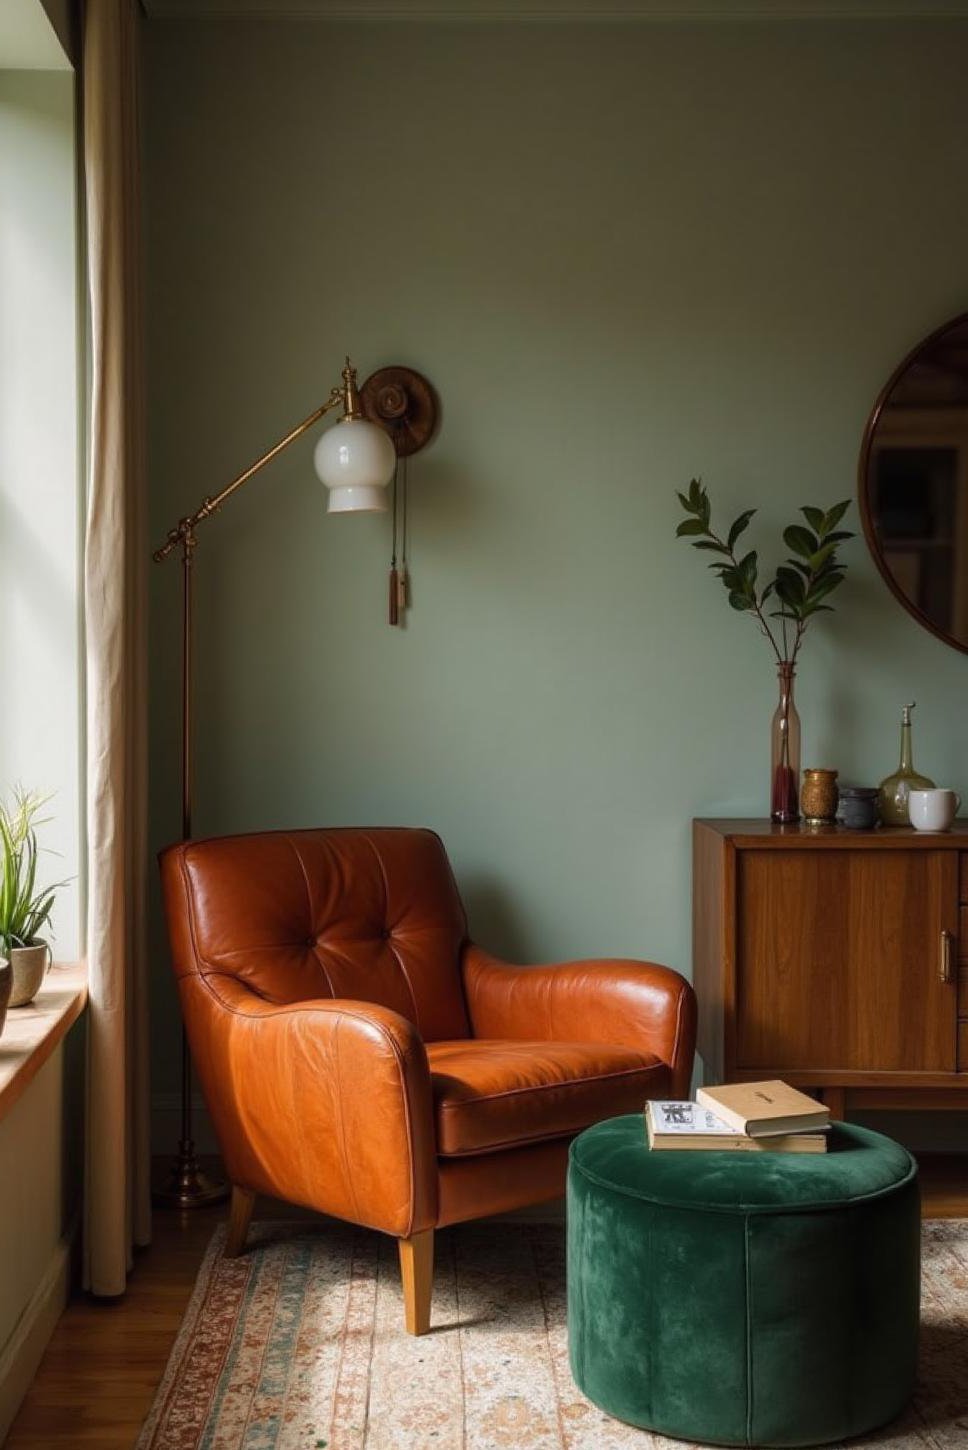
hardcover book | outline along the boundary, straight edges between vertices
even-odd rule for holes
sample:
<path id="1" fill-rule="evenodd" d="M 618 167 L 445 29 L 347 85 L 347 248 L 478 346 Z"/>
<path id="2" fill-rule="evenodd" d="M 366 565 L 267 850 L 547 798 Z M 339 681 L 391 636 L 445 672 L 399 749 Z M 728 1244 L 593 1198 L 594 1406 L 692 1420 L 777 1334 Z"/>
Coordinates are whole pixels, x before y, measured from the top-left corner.
<path id="1" fill-rule="evenodd" d="M 757 1139 L 738 1132 L 709 1109 L 697 1103 L 677 1101 L 649 1100 L 646 1105 L 646 1123 L 650 1148 L 654 1150 L 714 1150 L 794 1152 L 826 1152 L 826 1139 L 823 1133 L 801 1133 L 773 1135 Z"/>
<path id="2" fill-rule="evenodd" d="M 770 1136 L 795 1132 L 827 1130 L 830 1123 L 830 1110 L 812 1098 L 783 1082 L 773 1081 L 732 1084 L 698 1089 L 697 1102 L 710 1110 L 736 1131 L 755 1137 Z"/>

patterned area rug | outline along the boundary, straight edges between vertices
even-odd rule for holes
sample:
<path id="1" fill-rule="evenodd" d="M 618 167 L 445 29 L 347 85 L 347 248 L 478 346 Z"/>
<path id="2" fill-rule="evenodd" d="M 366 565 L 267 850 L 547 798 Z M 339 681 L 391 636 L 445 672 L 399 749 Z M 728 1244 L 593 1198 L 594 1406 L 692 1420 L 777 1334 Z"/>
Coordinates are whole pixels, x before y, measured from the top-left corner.
<path id="1" fill-rule="evenodd" d="M 380 1235 L 337 1224 L 307 1231 L 299 1224 L 263 1223 L 253 1229 L 254 1250 L 231 1262 L 221 1258 L 223 1230 L 216 1232 L 137 1450 L 627 1450 L 663 1450 L 680 1444 L 613 1421 L 589 1403 L 573 1385 L 568 1366 L 565 1318 L 563 1229 L 556 1225 L 476 1224 L 443 1231 L 437 1237 L 433 1332 L 417 1340 L 405 1334 L 395 1245 Z M 915 1402 L 900 1422 L 851 1445 L 903 1450 L 965 1450 L 968 1445 L 968 1220 L 925 1224 L 921 1386 Z"/>

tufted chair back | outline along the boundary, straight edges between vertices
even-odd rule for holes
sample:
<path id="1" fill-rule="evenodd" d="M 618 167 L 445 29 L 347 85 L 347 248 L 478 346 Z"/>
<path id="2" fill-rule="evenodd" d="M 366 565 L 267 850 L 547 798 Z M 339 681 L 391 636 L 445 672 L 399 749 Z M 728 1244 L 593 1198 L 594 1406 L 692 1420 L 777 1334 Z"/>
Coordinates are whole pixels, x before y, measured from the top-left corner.
<path id="1" fill-rule="evenodd" d="M 175 970 L 178 975 L 231 976 L 269 1003 L 286 1004 L 321 998 L 346 998 L 383 1005 L 414 1023 L 425 1042 L 469 1036 L 458 961 L 467 930 L 464 911 L 442 843 L 432 831 L 412 829 L 319 829 L 235 836 L 194 842 L 180 849 L 180 874 L 188 927 L 175 941 Z"/>

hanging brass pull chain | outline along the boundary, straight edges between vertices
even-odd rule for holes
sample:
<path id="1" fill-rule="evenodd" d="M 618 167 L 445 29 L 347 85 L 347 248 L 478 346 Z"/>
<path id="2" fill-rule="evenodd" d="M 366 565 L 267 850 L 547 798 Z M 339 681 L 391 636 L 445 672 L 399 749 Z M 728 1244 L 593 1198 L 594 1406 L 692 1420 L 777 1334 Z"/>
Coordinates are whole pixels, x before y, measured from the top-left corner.
<path id="1" fill-rule="evenodd" d="M 398 518 L 398 480 L 400 461 L 397 455 L 392 482 L 392 546 L 389 579 L 389 624 L 395 627 L 399 622 L 399 577 L 397 563 Z"/>
<path id="2" fill-rule="evenodd" d="M 398 582 L 398 604 L 400 609 L 404 610 L 408 607 L 409 581 L 408 556 L 408 502 L 409 496 L 408 457 L 404 455 L 402 461 L 401 512 L 401 558 Z"/>
<path id="3" fill-rule="evenodd" d="M 391 626 L 399 625 L 401 612 L 408 607 L 408 566 L 407 561 L 408 539 L 408 470 L 407 457 L 398 455 L 392 482 L 392 546 L 389 579 L 389 622 Z M 398 540 L 399 544 L 399 563 L 398 558 Z"/>

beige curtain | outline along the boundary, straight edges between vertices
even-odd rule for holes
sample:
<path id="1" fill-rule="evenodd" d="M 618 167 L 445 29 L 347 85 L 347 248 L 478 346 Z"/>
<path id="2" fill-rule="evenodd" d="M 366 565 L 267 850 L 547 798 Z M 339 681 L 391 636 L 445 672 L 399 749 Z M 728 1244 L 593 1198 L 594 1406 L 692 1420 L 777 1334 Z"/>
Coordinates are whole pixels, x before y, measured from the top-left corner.
<path id="1" fill-rule="evenodd" d="M 85 567 L 87 734 L 88 957 L 90 980 L 85 1256 L 86 1284 L 95 1294 L 116 1295 L 124 1291 L 132 1246 L 150 1239 L 145 917 L 146 829 L 146 529 L 137 60 L 137 0 L 88 0 L 84 15 L 82 109 L 91 348 L 91 412 Z"/>

